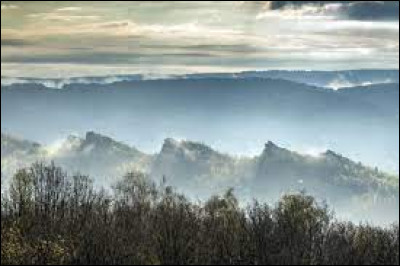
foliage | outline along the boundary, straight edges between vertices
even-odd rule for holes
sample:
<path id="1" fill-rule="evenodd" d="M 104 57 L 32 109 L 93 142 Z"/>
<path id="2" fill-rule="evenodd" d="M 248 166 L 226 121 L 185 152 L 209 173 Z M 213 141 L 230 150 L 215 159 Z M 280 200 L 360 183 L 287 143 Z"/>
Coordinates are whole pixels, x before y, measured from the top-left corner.
<path id="1" fill-rule="evenodd" d="M 7 192 L 2 195 L 1 210 L 1 264 L 104 264 L 189 265 L 193 264 L 240 265 L 324 265 L 343 264 L 348 265 L 399 264 L 399 227 L 381 228 L 334 221 L 327 206 L 319 204 L 311 197 L 303 194 L 285 195 L 274 207 L 256 202 L 243 209 L 231 189 L 224 196 L 215 196 L 204 203 L 193 203 L 163 183 L 157 186 L 145 175 L 138 173 L 130 173 L 113 187 L 113 191 L 109 193 L 95 188 L 93 182 L 86 176 L 69 176 L 56 166 L 36 164 L 30 168 L 19 171 L 14 177 Z"/>

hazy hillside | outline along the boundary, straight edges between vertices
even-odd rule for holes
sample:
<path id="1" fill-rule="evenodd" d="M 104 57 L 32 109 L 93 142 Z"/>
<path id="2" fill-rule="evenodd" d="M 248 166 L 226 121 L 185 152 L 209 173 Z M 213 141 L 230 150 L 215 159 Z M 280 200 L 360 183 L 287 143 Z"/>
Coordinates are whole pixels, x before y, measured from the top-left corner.
<path id="1" fill-rule="evenodd" d="M 2 173 L 6 175 L 10 175 L 17 169 L 38 161 L 48 162 L 53 161 L 63 166 L 71 172 L 91 175 L 96 177 L 96 181 L 100 184 L 110 184 L 114 178 L 121 176 L 130 171 L 148 171 L 148 167 L 152 156 L 143 153 L 134 148 L 107 137 L 89 131 L 83 139 L 75 136 L 69 136 L 64 140 L 52 145 L 44 146 L 15 138 L 2 134 Z"/>
<path id="2" fill-rule="evenodd" d="M 399 163 L 400 159 L 399 74 L 399 1 L 61 1 L 1 1 L 1 265 L 318 265 L 399 265 Z"/>
<path id="3" fill-rule="evenodd" d="M 3 157 L 13 155 L 19 152 L 22 153 L 31 154 L 35 154 L 38 150 L 40 148 L 40 144 L 17 138 L 6 134 L 1 133 L 1 155 L 3 159 Z"/>
<path id="4" fill-rule="evenodd" d="M 50 143 L 72 132 L 83 134 L 88 128 L 115 136 L 139 147 L 149 153 L 156 152 L 165 138 L 176 136 L 212 144 L 221 151 L 237 154 L 255 155 L 260 152 L 259 148 L 265 141 L 272 140 L 280 144 L 290 143 L 294 149 L 305 151 L 311 149 L 324 150 L 328 147 L 362 161 L 394 172 L 398 170 L 399 123 L 398 116 L 398 84 L 387 84 L 345 89 L 336 91 L 313 87 L 288 81 L 259 78 L 231 79 L 209 78 L 205 79 L 186 79 L 118 82 L 104 85 L 94 84 L 73 84 L 65 86 L 63 90 L 55 90 L 29 83 L 2 87 L 1 94 L 1 105 L 2 131 L 25 135 L 36 141 Z M 364 145 L 367 138 L 369 145 Z"/>
<path id="5" fill-rule="evenodd" d="M 362 86 L 375 84 L 390 83 L 399 83 L 399 74 L 398 70 L 350 70 L 348 71 L 275 71 L 245 72 L 241 75 L 244 77 L 258 77 L 279 79 L 283 79 L 320 87 L 335 88 L 334 89 L 346 87 Z"/>
<path id="6" fill-rule="evenodd" d="M 393 219 L 398 212 L 398 176 L 390 175 L 355 162 L 334 152 L 329 150 L 317 156 L 304 155 L 282 148 L 271 142 L 267 143 L 262 153 L 254 157 L 237 157 L 221 153 L 201 143 L 166 139 L 160 152 L 153 155 L 145 154 L 134 148 L 105 136 L 88 131 L 85 138 L 69 137 L 58 146 L 40 146 L 36 143 L 31 150 L 31 142 L 15 139 L 9 136 L 2 135 L 2 149 L 9 151 L 2 156 L 2 173 L 9 176 L 18 168 L 26 167 L 36 161 L 54 162 L 70 172 L 86 174 L 93 177 L 98 185 L 109 186 L 129 171 L 139 171 L 147 173 L 157 182 L 164 179 L 179 190 L 195 198 L 205 198 L 216 193 L 221 193 L 232 186 L 245 201 L 250 201 L 254 198 L 274 202 L 284 193 L 306 191 L 320 200 L 326 200 L 345 216 L 347 209 L 354 208 L 353 203 L 363 207 L 357 211 L 352 211 L 352 218 L 361 218 L 372 217 L 380 222 Z M 374 216 L 383 206 L 394 209 L 393 213 L 386 213 L 385 217 Z"/>
<path id="7" fill-rule="evenodd" d="M 375 105 L 379 105 L 379 108 L 387 112 L 387 115 L 397 115 L 398 120 L 399 108 L 399 84 L 376 84 L 374 85 L 367 86 L 353 87 L 343 88 L 338 91 L 341 94 L 354 99 L 361 100 L 368 103 Z"/>
<path id="8" fill-rule="evenodd" d="M 25 167 L 30 164 L 33 163 L 43 157 L 40 144 L 25 140 L 5 134 L 1 133 L 1 172 L 2 182 L 7 178 L 11 176 L 18 169 Z"/>
<path id="9" fill-rule="evenodd" d="M 398 219 L 399 101 L 398 73 L 394 71 L 301 72 L 272 71 L 268 72 L 249 72 L 237 74 L 200 74 L 145 81 L 142 76 L 102 78 L 40 81 L 31 79 L 1 87 L 2 131 L 24 136 L 36 142 L 25 141 L 6 135 L 2 136 L 2 173 L 8 177 L 16 169 L 30 164 L 38 160 L 53 161 L 73 173 L 79 172 L 95 177 L 98 184 L 108 185 L 129 171 L 134 170 L 148 173 L 157 182 L 164 178 L 179 190 L 195 198 L 205 198 L 215 193 L 220 193 L 232 186 L 247 203 L 254 197 L 273 203 L 284 193 L 304 190 L 321 200 L 326 200 L 344 217 L 355 220 L 366 219 L 381 223 Z M 349 85 L 366 85 L 333 90 L 310 85 L 327 86 L 339 77 Z M 114 138 L 92 132 L 86 133 L 88 128 Z M 170 136 L 191 141 L 173 140 Z"/>

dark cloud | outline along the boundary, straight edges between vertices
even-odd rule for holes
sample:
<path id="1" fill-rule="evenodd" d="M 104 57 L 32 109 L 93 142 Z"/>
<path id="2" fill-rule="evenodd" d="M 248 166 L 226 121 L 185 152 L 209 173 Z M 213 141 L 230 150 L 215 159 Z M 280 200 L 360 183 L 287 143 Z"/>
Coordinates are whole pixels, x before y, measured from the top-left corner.
<path id="1" fill-rule="evenodd" d="M 204 52 L 202 53 L 198 52 L 184 53 L 168 53 L 150 54 L 136 53 L 98 52 L 84 53 L 72 52 L 72 53 L 61 55 L 57 54 L 39 55 L 31 54 L 33 55 L 7 55 L 5 54 L 1 56 L 1 63 L 28 63 L 33 64 L 37 63 L 46 64 L 56 63 L 79 64 L 99 64 L 103 65 L 122 64 L 138 64 L 147 63 L 156 64 L 162 62 L 181 63 L 179 62 L 187 63 L 187 61 L 194 60 L 206 61 L 215 58 L 219 58 L 219 56 L 214 54 Z"/>
<path id="2" fill-rule="evenodd" d="M 264 50 L 254 45 L 244 44 L 206 44 L 188 45 L 166 44 L 147 44 L 145 45 L 140 45 L 141 48 L 151 49 L 154 50 L 163 51 L 171 49 L 179 50 L 183 53 L 187 53 L 200 52 L 202 53 L 207 52 L 210 54 L 215 54 L 222 53 L 227 55 L 238 54 L 244 55 L 242 54 L 256 53 Z"/>
<path id="3" fill-rule="evenodd" d="M 16 39 L 1 39 L 1 46 L 10 46 L 19 47 L 28 46 L 32 45 L 32 43 L 24 40 Z"/>
<path id="4" fill-rule="evenodd" d="M 271 6 L 269 7 L 273 10 L 276 10 L 288 7 L 299 8 L 305 5 L 311 4 L 315 5 L 319 5 L 322 6 L 328 3 L 338 3 L 338 1 L 271 1 Z M 340 1 L 343 2 L 351 2 L 349 1 Z"/>
<path id="5" fill-rule="evenodd" d="M 399 20 L 399 1 L 272 1 L 270 7 L 273 10 L 277 10 L 290 7 L 293 8 L 300 8 L 305 5 L 312 5 L 323 6 L 329 4 L 341 4 L 338 15 L 348 19 L 361 20 Z"/>
<path id="6" fill-rule="evenodd" d="M 105 52 L 103 51 L 96 51 L 92 48 L 79 46 L 75 47 L 68 47 L 62 54 L 49 52 L 48 54 L 15 54 L 4 53 L 1 58 L 2 62 L 7 63 L 53 63 L 98 64 L 118 64 L 141 63 L 145 62 L 155 63 L 159 61 L 180 61 L 194 60 L 219 59 L 223 58 L 228 59 L 235 56 L 242 58 L 246 55 L 255 54 L 263 50 L 258 47 L 244 44 L 232 45 L 195 45 L 157 44 L 151 43 L 138 45 L 122 52 L 124 45 L 116 43 L 114 51 Z M 8 45 L 16 44 L 18 42 L 7 42 Z M 21 45 L 25 44 L 21 41 Z M 57 46 L 49 46 L 54 48 Z"/>
<path id="7" fill-rule="evenodd" d="M 369 1 L 367 2 L 356 2 L 349 4 L 344 7 L 345 14 L 350 18 L 360 20 L 394 20 L 399 19 L 399 2 L 395 1 Z"/>

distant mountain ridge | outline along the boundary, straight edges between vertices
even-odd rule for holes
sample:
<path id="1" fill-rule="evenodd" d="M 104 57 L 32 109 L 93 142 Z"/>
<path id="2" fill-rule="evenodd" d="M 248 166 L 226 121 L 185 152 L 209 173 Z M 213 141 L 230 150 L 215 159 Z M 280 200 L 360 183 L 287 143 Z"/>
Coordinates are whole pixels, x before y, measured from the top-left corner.
<path id="1" fill-rule="evenodd" d="M 268 161 L 286 161 L 290 160 L 299 161 L 316 160 L 324 158 L 333 162 L 337 162 L 357 165 L 362 168 L 368 168 L 345 157 L 331 150 L 327 150 L 316 156 L 307 155 L 296 152 L 280 147 L 272 141 L 268 141 L 265 145 L 263 152 L 259 156 L 251 157 L 241 157 L 233 156 L 219 152 L 207 145 L 202 143 L 184 140 L 179 141 L 172 138 L 165 139 L 160 152 L 156 154 L 147 154 L 138 150 L 138 149 L 122 142 L 117 141 L 110 137 L 92 131 L 88 131 L 84 138 L 72 135 L 68 136 L 65 140 L 55 145 L 44 145 L 7 134 L 1 132 L 1 145 L 2 157 L 7 157 L 16 154 L 43 154 L 47 153 L 56 158 L 64 153 L 69 153 L 72 155 L 84 154 L 88 156 L 105 156 L 118 155 L 122 157 L 129 158 L 133 160 L 145 156 L 152 156 L 158 159 L 166 158 L 172 156 L 178 160 L 184 160 L 190 162 L 207 162 L 215 160 L 221 162 L 232 160 L 254 159 Z"/>
<path id="2" fill-rule="evenodd" d="M 88 128 L 111 135 L 121 136 L 131 143 L 139 143 L 144 151 L 157 152 L 159 143 L 169 136 L 184 136 L 189 139 L 197 139 L 210 143 L 216 143 L 223 139 L 226 144 L 221 150 L 237 154 L 258 150 L 261 144 L 260 135 L 272 140 L 283 140 L 297 147 L 305 144 L 311 147 L 328 147 L 364 162 L 392 171 L 398 171 L 399 115 L 399 84 L 380 84 L 340 89 L 336 91 L 297 83 L 292 81 L 261 78 L 231 79 L 206 78 L 201 79 L 147 80 L 126 81 L 110 84 L 70 84 L 61 90 L 49 89 L 39 84 L 17 84 L 1 88 L 1 107 L 2 131 L 15 132 L 41 142 L 57 139 L 61 135 L 72 130 L 81 134 Z M 368 147 L 360 136 L 369 139 Z"/>
<path id="3" fill-rule="evenodd" d="M 152 155 L 143 153 L 135 148 L 93 132 L 88 132 L 84 138 L 70 136 L 63 142 L 55 147 L 48 147 L 2 134 L 1 139 L 2 147 L 2 172 L 8 170 L 7 165 L 14 160 L 21 165 L 24 161 L 26 166 L 38 160 L 54 161 L 69 171 L 87 174 L 99 179 L 102 184 L 109 183 L 130 171 L 141 171 L 146 172 L 156 179 L 164 177 L 168 178 L 174 186 L 187 188 L 195 194 L 197 190 L 203 193 L 211 192 L 215 190 L 214 186 L 218 185 L 217 190 L 231 186 L 241 188 L 252 188 L 256 196 L 265 193 L 271 195 L 276 195 L 288 188 L 307 189 L 321 197 L 333 187 L 337 188 L 348 195 L 375 193 L 381 195 L 396 195 L 398 191 L 398 177 L 386 174 L 376 169 L 369 168 L 329 150 L 316 157 L 305 155 L 282 148 L 269 141 L 260 155 L 255 157 L 236 157 L 220 153 L 205 144 L 187 141 L 179 141 L 172 139 L 166 139 L 159 153 Z M 334 193 L 329 197 L 334 197 Z"/>
<path id="4" fill-rule="evenodd" d="M 12 153 L 17 152 L 35 153 L 40 148 L 40 144 L 21 139 L 10 135 L 1 133 L 1 156 L 7 156 Z"/>
<path id="5" fill-rule="evenodd" d="M 123 80 L 113 79 L 105 84 L 101 78 L 94 83 L 65 83 L 60 90 L 49 89 L 45 84 L 30 82 L 4 86 L 2 81 L 1 100 L 2 131 L 14 132 L 40 142 L 55 140 L 66 132 L 78 132 L 81 136 L 71 136 L 52 145 L 41 145 L 9 136 L 2 141 L 2 174 L 7 174 L 37 161 L 53 161 L 71 173 L 80 172 L 95 177 L 99 184 L 107 185 L 131 170 L 146 172 L 158 181 L 164 177 L 173 185 L 193 196 L 206 197 L 233 187 L 241 197 L 249 201 L 253 198 L 275 202 L 277 197 L 289 191 L 305 190 L 320 199 L 326 199 L 343 213 L 365 217 L 373 217 L 365 213 L 374 212 L 374 217 L 398 219 L 398 203 L 399 83 L 388 83 L 386 71 L 370 76 L 354 72 L 351 80 L 358 82 L 337 90 L 322 88 L 311 84 L 316 82 L 327 84 L 336 74 L 330 74 L 324 79 L 317 73 L 300 72 L 290 77 L 306 78 L 307 84 L 294 80 L 261 76 L 262 73 L 248 73 L 242 77 L 212 74 L 151 80 L 138 78 Z M 167 136 L 182 136 L 218 147 L 214 150 L 205 144 L 189 141 L 177 141 Z M 118 137 L 129 143 L 138 143 L 139 149 L 94 132 Z M 366 165 L 376 166 L 396 174 L 388 174 Z M 362 161 L 364 166 L 339 154 Z M 229 154 L 248 154 L 244 157 L 233 156 Z M 87 127 L 95 131 L 84 134 Z M 392 71 L 394 81 L 399 73 Z M 372 84 L 377 80 L 382 84 Z M 353 86 L 361 82 L 363 86 Z M 385 209 L 395 210 L 388 213 Z"/>
<path id="6" fill-rule="evenodd" d="M 269 70 L 267 71 L 246 71 L 234 73 L 213 73 L 191 74 L 181 74 L 161 75 L 163 76 L 141 74 L 101 76 L 97 77 L 76 77 L 53 79 L 26 78 L 24 77 L 9 77 L 1 76 L 1 82 L 2 86 L 11 86 L 15 84 L 40 84 L 48 88 L 62 89 L 69 85 L 78 84 L 84 85 L 95 84 L 101 85 L 133 81 L 156 80 L 192 79 L 193 80 L 216 79 L 252 79 L 256 78 L 261 79 L 277 79 L 286 80 L 309 85 L 320 87 L 337 89 L 339 88 L 361 86 L 377 84 L 399 83 L 399 70 L 354 70 L 332 71 L 297 71 L 275 70 Z"/>

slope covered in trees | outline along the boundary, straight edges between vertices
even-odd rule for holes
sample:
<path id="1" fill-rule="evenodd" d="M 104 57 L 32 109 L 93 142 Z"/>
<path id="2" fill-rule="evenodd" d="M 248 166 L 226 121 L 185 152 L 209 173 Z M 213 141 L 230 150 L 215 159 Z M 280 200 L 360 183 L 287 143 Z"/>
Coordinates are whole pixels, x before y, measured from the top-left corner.
<path id="1" fill-rule="evenodd" d="M 312 197 L 302 194 L 284 195 L 275 206 L 255 202 L 246 208 L 240 208 L 238 200 L 230 189 L 222 196 L 215 196 L 202 203 L 192 203 L 163 182 L 159 185 L 154 184 L 144 174 L 132 173 L 127 175 L 108 192 L 94 188 L 93 183 L 88 177 L 68 175 L 59 167 L 37 164 L 27 169 L 20 170 L 13 178 L 8 191 L 2 195 L 1 208 L 1 264 L 68 264 L 72 265 L 87 264 L 136 264 L 189 265 L 193 264 L 240 265 L 360 265 L 399 265 L 399 233 L 398 226 L 383 228 L 340 222 L 335 220 L 326 206 L 317 203 Z"/>

